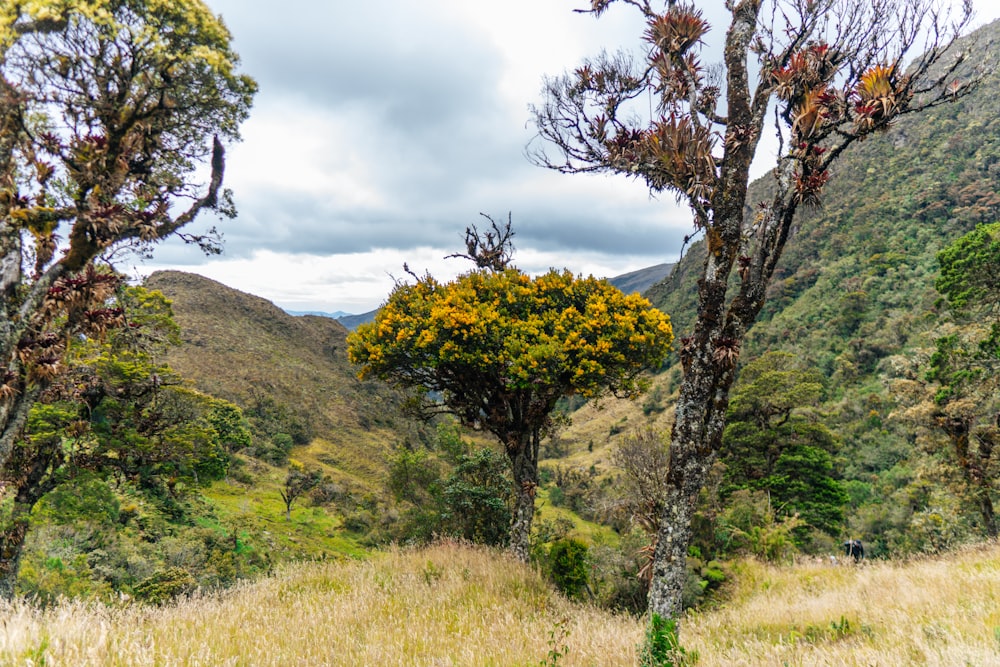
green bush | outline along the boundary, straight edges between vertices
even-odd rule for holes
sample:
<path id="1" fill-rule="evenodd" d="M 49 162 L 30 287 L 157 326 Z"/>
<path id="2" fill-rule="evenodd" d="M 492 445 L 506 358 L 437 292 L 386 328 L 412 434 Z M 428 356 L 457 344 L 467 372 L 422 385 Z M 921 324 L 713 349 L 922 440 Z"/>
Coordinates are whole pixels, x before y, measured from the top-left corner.
<path id="1" fill-rule="evenodd" d="M 571 538 L 564 538 L 552 544 L 548 554 L 548 564 L 550 577 L 559 590 L 571 598 L 579 598 L 588 587 L 589 575 L 589 567 L 588 548 L 586 544 L 579 540 Z"/>
<path id="2" fill-rule="evenodd" d="M 193 576 L 185 569 L 178 567 L 169 567 L 155 573 L 135 586 L 132 592 L 136 598 L 153 604 L 161 604 L 181 595 L 193 591 L 196 586 L 196 582 Z"/>
<path id="3" fill-rule="evenodd" d="M 646 634 L 645 641 L 640 651 L 640 667 L 682 667 L 695 664 L 698 659 L 698 653 L 694 651 L 688 651 L 680 645 L 677 625 L 675 619 L 666 619 L 653 612 Z"/>

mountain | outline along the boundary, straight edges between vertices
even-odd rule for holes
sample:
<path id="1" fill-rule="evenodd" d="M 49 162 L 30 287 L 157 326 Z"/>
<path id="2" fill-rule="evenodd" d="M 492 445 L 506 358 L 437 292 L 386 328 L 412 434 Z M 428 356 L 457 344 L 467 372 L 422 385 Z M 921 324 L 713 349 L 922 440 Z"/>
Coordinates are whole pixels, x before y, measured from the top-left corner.
<path id="1" fill-rule="evenodd" d="M 337 319 L 344 327 L 350 331 L 354 330 L 361 325 L 373 321 L 378 311 L 377 309 L 361 314 L 346 314 L 339 317 Z"/>
<path id="2" fill-rule="evenodd" d="M 934 287 L 938 251 L 979 224 L 1000 221 L 1000 76 L 995 70 L 976 93 L 917 115 L 904 117 L 884 134 L 853 146 L 837 163 L 818 207 L 802 210 L 768 290 L 766 306 L 742 345 L 741 364 L 772 350 L 792 353 L 801 365 L 820 372 L 828 386 L 820 409 L 826 423 L 841 437 L 834 468 L 852 497 L 847 531 L 888 552 L 919 548 L 934 549 L 978 534 L 975 507 L 959 501 L 961 481 L 939 432 L 898 418 L 908 404 L 892 390 L 895 380 L 924 378 L 927 361 L 949 315 Z M 697 243 L 668 278 L 645 293 L 655 305 L 671 315 L 677 337 L 689 335 L 695 312 L 696 283 L 704 260 L 704 243 Z M 1000 21 L 977 31 L 969 67 L 997 60 L 989 51 L 1000 38 Z M 765 177 L 751 187 L 749 206 L 767 199 L 768 181 Z M 665 386 L 675 387 L 677 376 Z M 954 78 L 970 74 L 959 70 Z"/>
<path id="3" fill-rule="evenodd" d="M 286 310 L 287 313 L 294 316 L 311 315 L 326 317 L 332 319 L 338 319 L 347 316 L 352 316 L 352 314 L 344 311 L 336 311 L 332 312 L 320 311 L 302 311 Z"/>
<path id="4" fill-rule="evenodd" d="M 654 284 L 660 282 L 670 274 L 675 264 L 663 263 L 607 279 L 611 284 L 617 287 L 626 294 L 636 293 L 643 293 Z"/>
<path id="5" fill-rule="evenodd" d="M 230 400 L 242 407 L 249 416 L 276 421 L 301 444 L 310 444 L 319 461 L 353 483 L 369 486 L 384 473 L 384 455 L 393 444 L 420 438 L 421 427 L 400 414 L 401 396 L 381 383 L 359 380 L 346 357 L 346 329 L 337 320 L 315 315 L 292 316 L 264 299 L 235 290 L 201 276 L 165 270 L 148 276 L 145 286 L 161 291 L 171 300 L 175 317 L 181 328 L 183 343 L 169 352 L 167 362 L 202 391 Z"/>

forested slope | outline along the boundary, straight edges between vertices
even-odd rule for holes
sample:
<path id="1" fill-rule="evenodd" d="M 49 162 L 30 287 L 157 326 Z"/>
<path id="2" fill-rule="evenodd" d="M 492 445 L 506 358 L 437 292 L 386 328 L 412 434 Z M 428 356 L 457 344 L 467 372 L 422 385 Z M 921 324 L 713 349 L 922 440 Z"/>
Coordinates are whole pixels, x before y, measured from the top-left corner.
<path id="1" fill-rule="evenodd" d="M 826 380 L 821 419 L 841 437 L 834 465 L 850 493 L 849 532 L 867 538 L 879 553 L 943 547 L 978 534 L 978 517 L 962 499 L 964 490 L 940 435 L 898 418 L 906 406 L 892 390 L 894 378 L 922 378 L 936 337 L 949 315 L 934 287 L 938 251 L 979 224 L 1000 220 L 1000 79 L 995 72 L 975 94 L 919 115 L 906 117 L 885 134 L 853 147 L 837 165 L 819 207 L 802 212 L 769 290 L 767 305 L 748 336 L 741 361 L 743 365 L 768 351 L 792 352 L 804 367 L 819 371 Z M 704 256 L 703 243 L 696 243 L 671 277 L 650 289 L 646 296 L 672 316 L 679 337 L 686 336 L 693 318 L 695 281 Z M 981 63 L 1000 33 L 1000 23 L 979 30 L 977 52 L 970 62 Z M 766 200 L 766 176 L 755 184 L 749 201 Z"/>

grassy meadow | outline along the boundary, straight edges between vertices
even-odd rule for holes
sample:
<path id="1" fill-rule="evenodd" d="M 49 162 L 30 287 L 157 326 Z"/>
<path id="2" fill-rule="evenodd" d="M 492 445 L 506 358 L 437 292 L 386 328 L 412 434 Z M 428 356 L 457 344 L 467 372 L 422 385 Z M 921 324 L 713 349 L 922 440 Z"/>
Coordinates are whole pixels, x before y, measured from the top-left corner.
<path id="1" fill-rule="evenodd" d="M 635 665 L 644 627 L 638 618 L 618 616 L 562 598 L 535 572 L 498 553 L 448 542 L 422 549 L 396 549 L 364 559 L 289 565 L 269 578 L 214 595 L 196 596 L 160 608 L 125 604 L 114 607 L 69 602 L 41 610 L 24 603 L 0 608 L 0 665 L 488 665 Z M 751 561 L 736 564 L 727 603 L 687 616 L 682 627 L 682 643 L 698 654 L 697 665 L 1000 665 L 1000 547 L 993 545 L 938 558 L 898 562 L 873 562 L 858 566 L 807 563 L 782 568 Z"/>

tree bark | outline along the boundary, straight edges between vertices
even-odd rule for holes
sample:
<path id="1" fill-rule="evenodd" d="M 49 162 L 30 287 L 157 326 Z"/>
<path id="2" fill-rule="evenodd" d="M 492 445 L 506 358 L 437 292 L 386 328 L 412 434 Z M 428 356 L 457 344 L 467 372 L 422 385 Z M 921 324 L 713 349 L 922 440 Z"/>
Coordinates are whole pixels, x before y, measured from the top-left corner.
<path id="1" fill-rule="evenodd" d="M 537 432 L 532 434 L 516 434 L 514 446 L 508 445 L 507 451 L 511 461 L 514 482 L 515 506 L 511 527 L 510 550 L 519 561 L 527 563 L 530 557 L 530 534 L 535 508 L 535 497 L 538 484 L 537 462 L 540 436 Z"/>
<path id="2" fill-rule="evenodd" d="M 33 503 L 28 503 L 15 500 L 11 512 L 10 520 L 0 530 L 0 599 L 11 601 L 14 596 L 22 551 L 29 525 L 29 518 Z"/>

